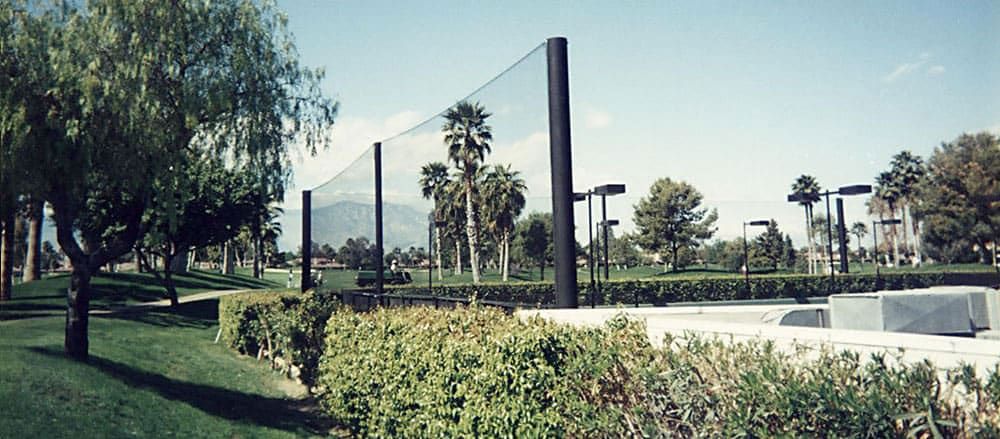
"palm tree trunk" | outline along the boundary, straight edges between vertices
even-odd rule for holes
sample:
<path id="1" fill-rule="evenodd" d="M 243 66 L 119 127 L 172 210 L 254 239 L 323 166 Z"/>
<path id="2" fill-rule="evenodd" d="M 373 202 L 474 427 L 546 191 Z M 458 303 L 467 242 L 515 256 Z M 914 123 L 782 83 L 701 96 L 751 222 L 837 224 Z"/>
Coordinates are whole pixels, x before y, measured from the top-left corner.
<path id="1" fill-rule="evenodd" d="M 905 201 L 900 205 L 900 211 L 902 238 L 902 251 L 904 256 L 908 253 L 909 249 L 908 237 L 907 224 L 907 205 Z"/>
<path id="2" fill-rule="evenodd" d="M 897 268 L 900 264 L 900 257 L 898 237 L 896 225 L 892 224 L 890 227 L 892 237 L 893 247 L 893 258 L 894 256 L 893 265 Z M 896 213 L 895 210 L 895 206 L 890 205 L 889 208 L 891 217 L 895 217 Z"/>
<path id="3" fill-rule="evenodd" d="M 808 205 L 804 205 L 805 218 L 807 235 L 807 270 L 808 274 L 813 274 L 813 267 L 812 263 L 813 257 L 813 248 L 812 241 L 811 226 L 809 216 L 809 209 Z"/>
<path id="4" fill-rule="evenodd" d="M 914 261 L 914 265 L 918 266 L 922 265 L 921 240 L 920 239 L 920 227 L 918 221 L 913 217 L 912 210 L 908 204 L 908 214 L 910 217 L 913 236 Z"/>
<path id="5" fill-rule="evenodd" d="M 807 204 L 807 227 L 809 247 L 809 270 L 810 274 L 817 274 L 817 259 L 813 229 L 813 225 L 812 204 Z"/>
<path id="6" fill-rule="evenodd" d="M 470 262 L 474 284 L 478 284 L 480 280 L 478 245 L 478 226 L 473 208 L 472 195 L 472 184 L 471 179 L 466 178 L 466 215 L 467 219 L 466 230 L 468 238 L 468 242 L 470 253 Z"/>
<path id="7" fill-rule="evenodd" d="M 461 256 L 461 240 L 456 238 L 455 243 L 456 247 L 455 252 L 456 263 L 454 269 L 455 275 L 462 275 L 463 271 Z"/>
<path id="8" fill-rule="evenodd" d="M 44 201 L 40 200 L 32 200 L 30 206 L 29 213 L 28 244 L 27 242 L 26 260 L 22 279 L 25 282 L 41 279 L 41 242 L 42 228 L 44 217 Z"/>
<path id="9" fill-rule="evenodd" d="M 441 232 L 440 227 L 435 227 L 435 242 L 437 253 L 436 252 L 437 275 L 439 281 L 443 280 L 442 263 L 442 247 Z"/>
<path id="10" fill-rule="evenodd" d="M 15 215 L 12 208 L 9 213 L 5 213 L 2 223 L 2 244 L 0 244 L 0 301 L 10 300 L 12 296 L 13 276 L 14 236 L 14 219 Z"/>
<path id="11" fill-rule="evenodd" d="M 505 282 L 509 280 L 509 231 L 505 230 L 503 233 L 501 248 L 502 246 L 502 255 L 501 259 L 502 269 L 502 280 Z"/>

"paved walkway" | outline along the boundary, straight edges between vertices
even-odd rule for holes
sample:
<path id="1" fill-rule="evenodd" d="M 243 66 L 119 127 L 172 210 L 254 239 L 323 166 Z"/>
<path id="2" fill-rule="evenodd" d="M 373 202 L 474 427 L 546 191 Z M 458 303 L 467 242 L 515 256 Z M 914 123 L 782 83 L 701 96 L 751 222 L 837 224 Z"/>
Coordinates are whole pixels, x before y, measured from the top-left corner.
<path id="1" fill-rule="evenodd" d="M 90 315 L 104 315 L 120 313 L 143 311 L 159 308 L 170 307 L 170 299 L 164 299 L 158 301 L 126 306 L 110 310 L 90 310 Z M 217 298 L 232 294 L 255 291 L 263 291 L 252 289 L 240 289 L 236 290 L 223 290 L 198 293 L 182 296 L 178 298 L 178 302 L 181 304 Z"/>

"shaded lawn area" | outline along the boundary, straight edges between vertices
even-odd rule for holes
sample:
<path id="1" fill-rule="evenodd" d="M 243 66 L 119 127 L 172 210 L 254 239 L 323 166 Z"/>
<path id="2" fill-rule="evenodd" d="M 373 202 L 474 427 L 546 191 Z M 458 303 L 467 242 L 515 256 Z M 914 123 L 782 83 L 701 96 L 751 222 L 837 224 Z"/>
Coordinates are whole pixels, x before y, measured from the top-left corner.
<path id="1" fill-rule="evenodd" d="M 90 304 L 90 310 L 109 310 L 136 304 L 166 299 L 166 291 L 151 273 L 120 272 L 118 273 L 100 273 L 92 278 L 93 295 Z M 69 286 L 70 274 L 59 274 L 36 281 L 14 285 L 11 301 L 0 302 L 0 320 L 10 320 L 24 318 L 65 314 L 66 306 L 66 290 Z M 183 296 L 201 292 L 221 290 L 271 288 L 280 286 L 266 280 L 260 280 L 238 274 L 226 276 L 220 274 L 201 271 L 191 271 L 185 274 L 174 274 L 178 295 Z"/>
<path id="2" fill-rule="evenodd" d="M 0 413 L 4 413 L 0 426 L 0 437 L 296 437 L 328 434 L 331 424 L 314 409 L 314 405 L 301 398 L 304 389 L 269 370 L 266 365 L 248 357 L 242 357 L 213 342 L 217 329 L 218 300 L 205 300 L 181 305 L 176 313 L 154 312 L 114 317 L 91 317 L 90 336 L 91 362 L 83 364 L 66 359 L 62 353 L 64 318 L 51 317 L 0 322 Z"/>

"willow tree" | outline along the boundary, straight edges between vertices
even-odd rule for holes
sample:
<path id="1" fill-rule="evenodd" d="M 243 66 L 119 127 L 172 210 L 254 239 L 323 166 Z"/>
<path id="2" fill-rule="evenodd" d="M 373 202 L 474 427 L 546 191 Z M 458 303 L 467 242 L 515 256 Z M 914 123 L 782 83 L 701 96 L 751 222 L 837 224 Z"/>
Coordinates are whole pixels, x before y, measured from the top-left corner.
<path id="1" fill-rule="evenodd" d="M 194 155 L 209 154 L 255 174 L 262 192 L 279 193 L 289 179 L 288 144 L 299 138 L 310 153 L 326 141 L 327 128 L 336 112 L 336 103 L 323 97 L 317 88 L 323 72 L 301 68 L 284 17 L 272 5 L 234 0 L 198 0 L 167 2 L 120 0 L 96 0 L 76 9 L 61 8 L 50 12 L 34 8 L 24 19 L 44 28 L 46 50 L 34 73 L 47 87 L 30 88 L 22 99 L 44 106 L 41 117 L 28 122 L 36 133 L 46 133 L 46 142 L 26 142 L 33 156 L 26 170 L 41 177 L 34 187 L 52 206 L 59 244 L 73 265 L 67 304 L 65 350 L 70 357 L 85 360 L 88 356 L 87 331 L 91 276 L 103 265 L 129 251 L 144 232 L 142 218 L 148 208 L 162 210 L 168 219 L 178 217 L 178 203 L 169 201 L 182 196 L 182 188 L 173 183 L 172 173 Z"/>

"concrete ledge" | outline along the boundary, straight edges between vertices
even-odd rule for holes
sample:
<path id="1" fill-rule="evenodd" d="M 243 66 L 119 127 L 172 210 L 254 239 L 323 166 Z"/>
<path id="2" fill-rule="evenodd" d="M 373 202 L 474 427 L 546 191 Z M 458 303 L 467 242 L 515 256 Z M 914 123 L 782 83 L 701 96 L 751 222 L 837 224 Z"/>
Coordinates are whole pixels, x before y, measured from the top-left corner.
<path id="1" fill-rule="evenodd" d="M 714 337 L 736 342 L 750 340 L 771 340 L 780 351 L 795 353 L 803 346 L 818 348 L 828 346 L 838 350 L 849 350 L 862 354 L 887 353 L 897 356 L 900 361 L 911 363 L 928 360 L 940 368 L 950 368 L 965 364 L 973 365 L 980 373 L 986 373 L 1000 362 L 1000 341 L 959 337 L 870 331 L 798 327 L 787 327 L 741 322 L 734 322 L 734 318 L 748 313 L 761 314 L 776 308 L 790 308 L 786 306 L 734 307 L 717 312 L 720 307 L 709 309 L 656 308 L 604 310 L 529 310 L 517 311 L 521 317 L 539 316 L 556 322 L 581 326 L 599 326 L 620 313 L 646 322 L 649 339 L 654 345 L 662 346 L 666 334 L 682 338 L 693 336 Z M 802 305 L 808 308 L 816 305 Z"/>

